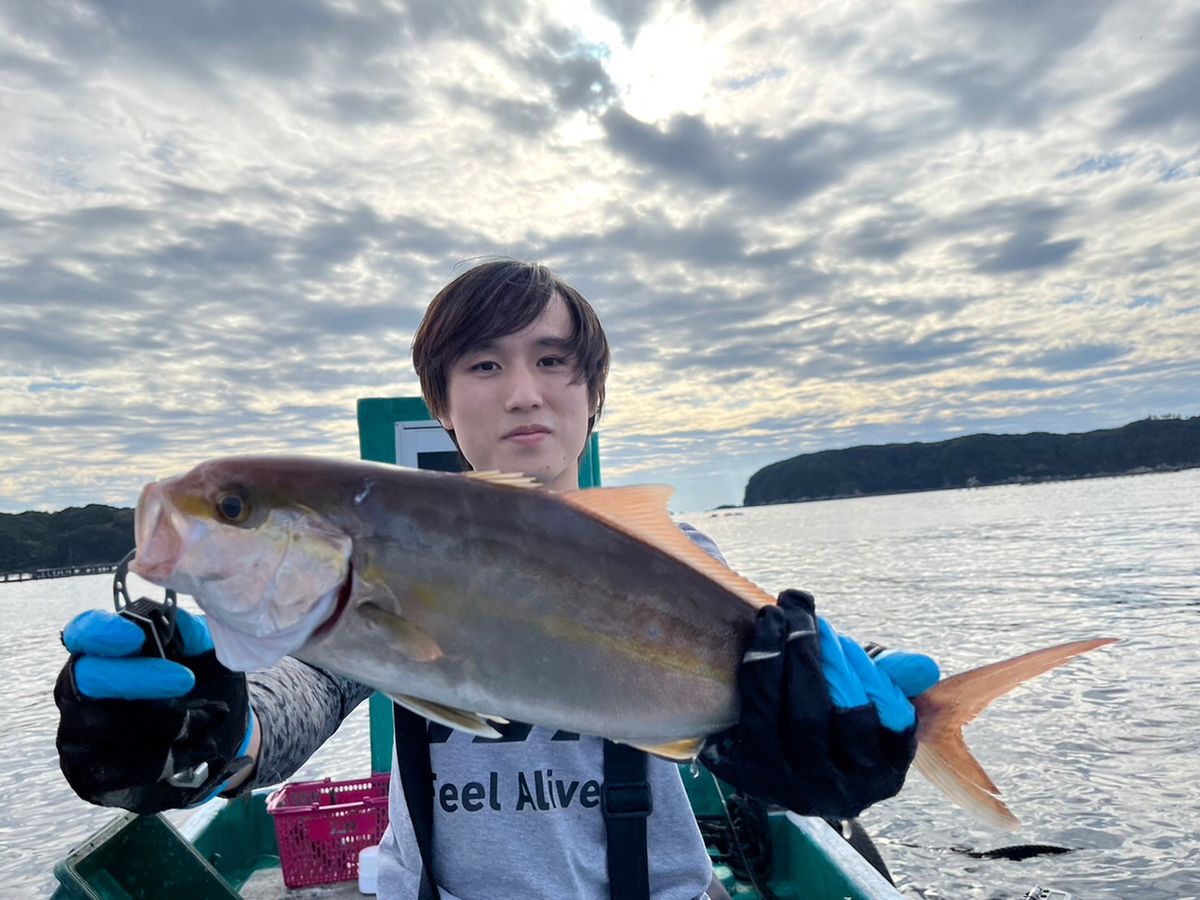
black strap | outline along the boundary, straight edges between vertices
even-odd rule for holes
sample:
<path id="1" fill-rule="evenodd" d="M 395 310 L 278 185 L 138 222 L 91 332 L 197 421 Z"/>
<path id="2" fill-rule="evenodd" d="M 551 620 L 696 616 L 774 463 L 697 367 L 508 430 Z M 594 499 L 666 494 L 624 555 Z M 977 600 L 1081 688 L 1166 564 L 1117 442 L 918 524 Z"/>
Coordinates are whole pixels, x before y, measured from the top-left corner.
<path id="1" fill-rule="evenodd" d="M 627 745 L 605 741 L 603 758 L 604 784 L 601 794 L 601 805 L 607 836 L 607 864 L 611 899 L 616 900 L 649 900 L 649 889 L 647 838 L 647 819 L 653 808 L 652 792 L 647 779 L 647 758 L 645 753 Z"/>
<path id="2" fill-rule="evenodd" d="M 422 866 L 418 900 L 440 900 L 440 894 L 432 873 L 433 789 L 433 778 L 430 759 L 427 722 L 424 718 L 394 703 L 394 730 L 397 764 L 404 796 L 413 828 Z"/>

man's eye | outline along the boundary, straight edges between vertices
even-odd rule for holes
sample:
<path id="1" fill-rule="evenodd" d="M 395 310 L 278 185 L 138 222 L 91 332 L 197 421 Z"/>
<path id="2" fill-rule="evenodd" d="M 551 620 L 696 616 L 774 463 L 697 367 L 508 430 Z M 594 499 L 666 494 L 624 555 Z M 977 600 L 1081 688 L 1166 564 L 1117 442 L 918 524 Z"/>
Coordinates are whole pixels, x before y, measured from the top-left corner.
<path id="1" fill-rule="evenodd" d="M 566 365 L 566 360 L 560 357 L 545 357 L 539 360 L 539 365 L 543 367 L 550 367 Z"/>
<path id="2" fill-rule="evenodd" d="M 498 365 L 492 361 L 483 361 L 476 363 L 470 367 L 471 371 L 491 372 L 498 370 Z"/>

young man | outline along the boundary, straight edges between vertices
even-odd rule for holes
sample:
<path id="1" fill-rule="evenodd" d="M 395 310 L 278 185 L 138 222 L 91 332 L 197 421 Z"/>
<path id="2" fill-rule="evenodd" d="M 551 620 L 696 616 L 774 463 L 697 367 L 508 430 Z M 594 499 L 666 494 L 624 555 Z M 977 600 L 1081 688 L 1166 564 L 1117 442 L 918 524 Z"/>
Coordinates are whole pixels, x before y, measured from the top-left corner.
<path id="1" fill-rule="evenodd" d="M 87 612 L 68 625 L 63 638 L 72 654 L 55 690 L 61 714 L 58 746 L 63 772 L 84 799 L 143 811 L 186 805 L 220 790 L 236 793 L 289 778 L 371 689 L 291 659 L 247 679 L 216 664 L 203 622 L 181 616 L 186 666 L 136 657 L 142 636 L 129 621 Z M 601 740 L 511 722 L 499 740 L 486 740 L 407 718 L 400 746 L 427 754 L 433 782 L 430 866 L 425 868 L 409 810 L 420 809 L 394 766 L 388 832 L 381 847 L 379 885 L 383 898 L 609 897 L 611 872 L 602 802 L 606 749 Z M 602 409 L 610 352 L 598 318 L 583 296 L 542 266 L 502 260 L 477 266 L 452 281 L 433 300 L 414 339 L 413 359 L 427 403 L 472 468 L 525 473 L 553 491 L 574 488 L 585 443 Z M 888 673 L 814 617 L 809 596 L 790 591 L 761 615 L 738 680 L 743 712 L 739 724 L 710 740 L 702 758 L 706 765 L 737 786 L 807 814 L 849 816 L 898 790 L 913 753 L 913 709 Z M 647 873 L 641 876 L 643 893 L 659 900 L 694 900 L 719 893 L 675 763 L 649 758 L 644 767 L 651 800 L 645 822 Z M 184 728 L 163 711 L 169 697 L 185 695 L 211 725 Z M 210 777 L 201 784 L 178 784 L 170 775 L 207 762 Z M 897 676 L 914 695 L 937 679 L 927 666 L 914 681 L 911 668 Z M 485 801 L 471 785 L 506 785 L 505 802 Z M 715 545 L 687 526 L 688 537 L 719 560 Z M 132 723 L 165 721 L 152 740 Z M 531 786 L 538 783 L 556 785 L 547 796 Z"/>

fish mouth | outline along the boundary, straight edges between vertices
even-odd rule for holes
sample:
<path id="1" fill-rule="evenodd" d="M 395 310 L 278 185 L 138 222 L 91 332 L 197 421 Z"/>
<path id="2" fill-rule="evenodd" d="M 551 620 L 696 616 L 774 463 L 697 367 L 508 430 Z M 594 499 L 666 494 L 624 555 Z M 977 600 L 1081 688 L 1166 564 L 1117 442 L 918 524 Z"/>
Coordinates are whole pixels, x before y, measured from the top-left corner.
<path id="1" fill-rule="evenodd" d="M 352 593 L 354 574 L 353 560 L 348 560 L 346 576 L 338 592 L 334 610 L 324 622 L 314 630 L 309 639 L 310 642 L 322 639 L 332 631 L 342 616 L 349 603 Z"/>
<path id="2" fill-rule="evenodd" d="M 160 482 L 153 482 L 144 486 L 135 511 L 134 524 L 136 548 L 136 555 L 130 566 L 131 571 L 150 582 L 161 585 L 172 573 L 183 549 L 183 543 L 173 507 L 165 495 Z"/>

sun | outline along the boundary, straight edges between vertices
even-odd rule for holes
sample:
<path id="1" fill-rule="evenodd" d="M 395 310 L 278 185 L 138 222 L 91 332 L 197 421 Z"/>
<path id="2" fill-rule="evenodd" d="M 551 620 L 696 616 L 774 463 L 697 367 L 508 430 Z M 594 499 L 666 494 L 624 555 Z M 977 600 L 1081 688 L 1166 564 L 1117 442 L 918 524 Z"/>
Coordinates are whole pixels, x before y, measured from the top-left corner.
<path id="1" fill-rule="evenodd" d="M 621 92 L 624 109 L 642 121 L 657 121 L 681 114 L 698 114 L 701 110 L 714 74 L 720 67 L 721 47 L 711 40 L 702 24 L 682 13 L 645 24 L 639 31 L 632 46 L 625 46 L 622 42 L 613 47 L 607 71 Z"/>

